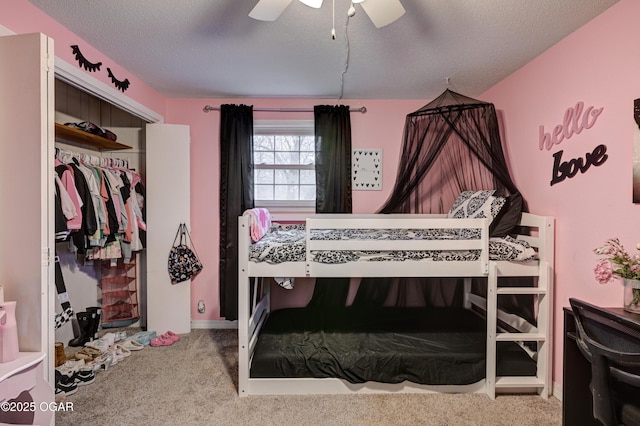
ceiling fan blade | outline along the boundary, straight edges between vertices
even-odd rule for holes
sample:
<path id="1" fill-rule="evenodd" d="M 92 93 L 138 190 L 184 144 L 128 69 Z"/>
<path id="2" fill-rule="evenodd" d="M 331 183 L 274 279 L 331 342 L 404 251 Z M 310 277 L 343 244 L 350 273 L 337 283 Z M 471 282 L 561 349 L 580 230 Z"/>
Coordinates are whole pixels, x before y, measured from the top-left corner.
<path id="1" fill-rule="evenodd" d="M 406 12 L 399 0 L 364 0 L 360 4 L 376 27 L 380 28 L 393 22 L 400 18 Z"/>
<path id="2" fill-rule="evenodd" d="M 264 21 L 274 21 L 278 18 L 291 2 L 293 0 L 259 0 L 258 2 L 250 12 L 248 16 L 254 19 Z"/>

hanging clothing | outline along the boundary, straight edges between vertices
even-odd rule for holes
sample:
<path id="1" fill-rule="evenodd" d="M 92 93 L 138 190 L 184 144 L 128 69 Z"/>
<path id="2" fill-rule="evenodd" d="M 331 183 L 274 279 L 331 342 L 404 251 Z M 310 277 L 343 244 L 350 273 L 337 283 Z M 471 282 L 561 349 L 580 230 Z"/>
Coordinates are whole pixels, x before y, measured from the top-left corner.
<path id="1" fill-rule="evenodd" d="M 78 230 L 81 228 L 82 220 L 82 216 L 81 211 L 82 201 L 77 191 L 72 171 L 68 169 L 65 165 L 60 164 L 55 167 L 55 170 L 59 177 L 65 189 L 69 195 L 72 201 L 76 211 L 76 215 L 68 220 L 67 226 L 69 230 Z"/>
<path id="2" fill-rule="evenodd" d="M 67 220 L 72 218 L 77 215 L 75 208 L 72 201 L 57 174 L 55 174 L 54 188 L 55 194 L 54 198 L 55 198 L 54 206 L 55 212 L 55 241 L 63 241 L 67 239 L 70 233 L 70 232 L 67 226 Z"/>
<path id="3" fill-rule="evenodd" d="M 71 238 L 78 253 L 85 254 L 88 245 L 86 236 L 95 233 L 97 229 L 97 221 L 94 212 L 93 202 L 87 182 L 83 174 L 73 162 L 60 167 L 66 166 L 72 173 L 77 193 L 81 201 L 81 225 L 77 232 L 71 233 Z"/>
<path id="4" fill-rule="evenodd" d="M 142 250 L 144 245 L 140 237 L 140 230 L 146 229 L 142 209 L 144 199 L 135 188 L 142 182 L 138 173 L 126 168 L 126 162 L 115 159 L 100 159 L 84 154 L 72 155 L 69 151 L 57 150 L 56 159 L 56 240 L 70 240 L 71 249 L 88 260 L 124 258 L 128 262 L 131 258 L 133 252 Z"/>

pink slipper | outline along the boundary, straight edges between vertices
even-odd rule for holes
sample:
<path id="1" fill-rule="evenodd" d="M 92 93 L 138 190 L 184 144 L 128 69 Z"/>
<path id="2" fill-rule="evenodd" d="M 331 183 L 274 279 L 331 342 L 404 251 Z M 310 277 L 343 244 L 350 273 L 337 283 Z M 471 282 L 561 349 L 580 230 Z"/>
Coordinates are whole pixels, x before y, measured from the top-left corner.
<path id="1" fill-rule="evenodd" d="M 174 341 L 168 338 L 163 335 L 150 339 L 150 345 L 154 347 L 165 346 L 173 345 Z"/>
<path id="2" fill-rule="evenodd" d="M 177 334 L 171 331 L 167 331 L 163 336 L 165 339 L 169 339 L 173 341 L 174 342 L 178 342 L 176 341 L 180 340 L 180 336 Z"/>

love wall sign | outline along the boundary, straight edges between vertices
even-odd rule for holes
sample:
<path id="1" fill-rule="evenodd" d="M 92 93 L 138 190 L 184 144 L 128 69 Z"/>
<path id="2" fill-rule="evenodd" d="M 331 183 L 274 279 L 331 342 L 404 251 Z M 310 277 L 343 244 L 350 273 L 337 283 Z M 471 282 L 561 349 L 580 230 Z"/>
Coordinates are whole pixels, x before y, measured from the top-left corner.
<path id="1" fill-rule="evenodd" d="M 590 129 L 595 125 L 604 108 L 597 108 L 590 106 L 585 109 L 583 102 L 578 102 L 575 106 L 567 109 L 562 123 L 555 126 L 551 132 L 545 132 L 544 126 L 539 126 L 539 150 L 550 150 L 556 145 L 560 144 L 585 130 Z M 601 144 L 593 148 L 593 151 L 585 153 L 585 156 L 566 160 L 562 158 L 564 151 L 561 150 L 553 154 L 554 162 L 550 185 L 552 186 L 563 181 L 567 178 L 572 178 L 579 173 L 585 173 L 592 165 L 595 167 L 602 165 L 608 158 L 605 145 Z"/>

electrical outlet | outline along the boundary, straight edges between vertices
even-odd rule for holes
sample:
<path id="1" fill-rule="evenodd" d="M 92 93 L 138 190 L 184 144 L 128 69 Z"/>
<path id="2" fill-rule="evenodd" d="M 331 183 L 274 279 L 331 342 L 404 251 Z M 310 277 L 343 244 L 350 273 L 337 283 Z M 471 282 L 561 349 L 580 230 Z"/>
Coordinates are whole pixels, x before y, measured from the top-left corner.
<path id="1" fill-rule="evenodd" d="M 205 313 L 205 304 L 203 300 L 200 300 L 198 303 L 198 312 L 201 314 Z"/>

